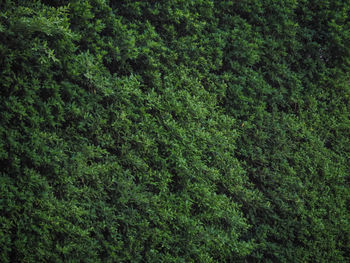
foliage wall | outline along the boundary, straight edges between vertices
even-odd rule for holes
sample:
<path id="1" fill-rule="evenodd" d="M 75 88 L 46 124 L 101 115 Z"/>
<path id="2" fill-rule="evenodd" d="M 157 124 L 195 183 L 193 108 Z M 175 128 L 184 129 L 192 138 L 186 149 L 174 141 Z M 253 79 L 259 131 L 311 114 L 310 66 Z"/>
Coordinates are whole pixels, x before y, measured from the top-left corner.
<path id="1" fill-rule="evenodd" d="M 350 262 L 350 256 L 350 47 L 350 0 L 223 1 L 212 0 L 116 1 L 101 0 L 45 1 L 21 1 L 5 0 L 0 2 L 0 227 L 0 262 Z"/>

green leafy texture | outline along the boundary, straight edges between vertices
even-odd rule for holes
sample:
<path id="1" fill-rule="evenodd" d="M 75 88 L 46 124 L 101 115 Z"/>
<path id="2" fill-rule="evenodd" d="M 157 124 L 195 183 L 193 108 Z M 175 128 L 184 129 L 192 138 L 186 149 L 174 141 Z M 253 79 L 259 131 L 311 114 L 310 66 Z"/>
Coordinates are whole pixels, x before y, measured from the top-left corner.
<path id="1" fill-rule="evenodd" d="M 350 262 L 350 208 L 349 175 L 350 171 L 349 74 L 349 1 L 222 1 L 206 0 L 184 1 L 106 1 L 102 0 L 44 1 L 4 1 L 0 3 L 0 77 L 1 83 L 0 138 L 0 262 Z"/>

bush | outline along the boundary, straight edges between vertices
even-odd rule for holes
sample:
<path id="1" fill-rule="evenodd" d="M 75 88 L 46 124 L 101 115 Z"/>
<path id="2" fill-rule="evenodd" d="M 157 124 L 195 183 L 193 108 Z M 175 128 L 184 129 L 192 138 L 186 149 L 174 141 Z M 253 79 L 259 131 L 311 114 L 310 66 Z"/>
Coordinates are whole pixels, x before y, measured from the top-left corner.
<path id="1" fill-rule="evenodd" d="M 0 4 L 1 115 L 0 140 L 1 185 L 0 190 L 0 258 L 2 262 L 314 262 L 346 262 L 350 261 L 349 138 L 349 20 L 347 16 L 350 6 L 348 1 L 224 1 L 205 0 L 187 1 L 76 1 L 5 1 Z"/>

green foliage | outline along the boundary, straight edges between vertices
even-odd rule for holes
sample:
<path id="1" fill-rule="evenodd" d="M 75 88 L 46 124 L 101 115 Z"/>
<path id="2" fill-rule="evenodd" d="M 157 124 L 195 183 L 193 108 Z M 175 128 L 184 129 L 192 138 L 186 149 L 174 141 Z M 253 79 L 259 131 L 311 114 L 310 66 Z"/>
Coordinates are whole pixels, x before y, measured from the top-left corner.
<path id="1" fill-rule="evenodd" d="M 350 258 L 350 193 L 349 189 L 350 158 L 349 17 L 350 1 L 217 1 L 211 0 L 177 1 L 45 1 L 4 1 L 0 3 L 0 124 L 0 262 L 348 262 Z"/>

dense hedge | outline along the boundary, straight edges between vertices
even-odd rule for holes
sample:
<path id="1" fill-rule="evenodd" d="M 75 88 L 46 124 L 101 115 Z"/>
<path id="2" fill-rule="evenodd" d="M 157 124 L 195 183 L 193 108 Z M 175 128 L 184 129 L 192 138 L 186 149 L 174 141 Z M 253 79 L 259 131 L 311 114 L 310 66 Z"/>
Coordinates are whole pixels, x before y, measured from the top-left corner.
<path id="1" fill-rule="evenodd" d="M 0 262 L 350 262 L 350 34 L 350 0 L 224 1 L 209 0 L 119 1 L 98 0 L 48 1 L 5 1 L 0 2 L 0 78 L 1 82 L 0 141 Z"/>

